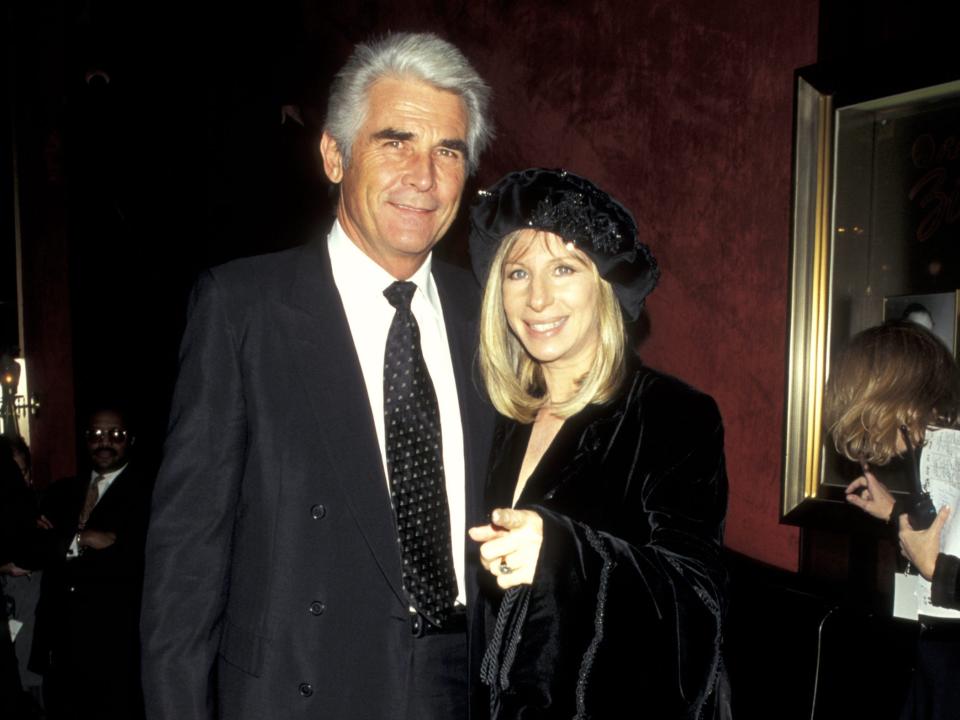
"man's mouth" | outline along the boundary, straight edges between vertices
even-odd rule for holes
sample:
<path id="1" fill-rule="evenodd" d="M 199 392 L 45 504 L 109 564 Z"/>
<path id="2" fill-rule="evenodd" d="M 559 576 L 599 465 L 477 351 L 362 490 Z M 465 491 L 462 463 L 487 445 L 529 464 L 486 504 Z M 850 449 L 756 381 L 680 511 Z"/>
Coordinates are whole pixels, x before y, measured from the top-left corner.
<path id="1" fill-rule="evenodd" d="M 433 212 L 436 208 L 434 207 L 427 207 L 396 201 L 390 201 L 391 205 L 400 210 L 410 212 L 425 214 Z"/>

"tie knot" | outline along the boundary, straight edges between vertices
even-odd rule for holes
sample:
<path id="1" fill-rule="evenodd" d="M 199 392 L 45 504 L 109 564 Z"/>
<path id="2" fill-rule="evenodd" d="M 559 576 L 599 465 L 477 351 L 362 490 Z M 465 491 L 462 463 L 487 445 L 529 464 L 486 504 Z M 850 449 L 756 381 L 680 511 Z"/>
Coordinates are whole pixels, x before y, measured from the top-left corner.
<path id="1" fill-rule="evenodd" d="M 395 281 L 382 292 L 392 306 L 398 309 L 409 310 L 412 298 L 415 292 L 417 287 L 415 283 L 408 281 Z"/>

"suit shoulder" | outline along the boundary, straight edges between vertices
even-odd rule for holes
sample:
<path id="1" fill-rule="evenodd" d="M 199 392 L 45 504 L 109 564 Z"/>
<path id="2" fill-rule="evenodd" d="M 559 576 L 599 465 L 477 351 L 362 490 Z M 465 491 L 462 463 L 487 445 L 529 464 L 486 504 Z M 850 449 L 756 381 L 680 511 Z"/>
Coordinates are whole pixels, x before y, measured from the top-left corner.
<path id="1" fill-rule="evenodd" d="M 269 254 L 237 259 L 201 272 L 194 285 L 191 298 L 191 306 L 210 304 L 224 308 L 230 317 L 244 317 L 252 309 L 282 297 L 294 283 L 298 271 L 310 251 L 306 245 L 297 248 Z"/>
<path id="2" fill-rule="evenodd" d="M 281 282 L 293 272 L 308 249 L 303 246 L 283 251 L 233 260 L 211 268 L 205 273 L 223 287 L 229 289 L 247 289 Z"/>
<path id="3" fill-rule="evenodd" d="M 45 511 L 54 508 L 62 508 L 64 504 L 69 504 L 75 501 L 80 495 L 89 480 L 88 476 L 62 477 L 53 482 L 41 493 L 40 502 L 41 506 Z"/>
<path id="4" fill-rule="evenodd" d="M 432 273 L 443 296 L 455 297 L 471 305 L 479 305 L 481 289 L 473 273 L 465 269 L 442 260 L 434 260 L 432 267 Z"/>

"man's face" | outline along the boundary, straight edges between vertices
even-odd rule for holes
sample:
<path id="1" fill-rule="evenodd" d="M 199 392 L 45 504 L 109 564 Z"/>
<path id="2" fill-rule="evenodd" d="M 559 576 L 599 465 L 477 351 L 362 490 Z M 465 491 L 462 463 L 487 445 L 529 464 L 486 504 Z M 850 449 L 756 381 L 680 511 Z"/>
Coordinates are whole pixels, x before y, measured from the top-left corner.
<path id="1" fill-rule="evenodd" d="M 456 215 L 467 172 L 466 144 L 467 116 L 461 97 L 453 93 L 439 90 L 424 82 L 408 79 L 382 78 L 369 89 L 366 118 L 354 141 L 349 167 L 344 168 L 342 155 L 333 140 L 325 133 L 321 142 L 325 170 L 330 180 L 341 183 L 338 218 L 347 235 L 371 258 L 398 279 L 406 279 L 421 265 L 432 248 L 446 232 Z"/>
<path id="2" fill-rule="evenodd" d="M 91 416 L 85 433 L 88 450 L 93 468 L 97 472 L 103 474 L 111 472 L 120 468 L 127 462 L 126 458 L 132 439 L 127 430 L 122 415 L 114 411 L 104 410 L 97 412 Z"/>

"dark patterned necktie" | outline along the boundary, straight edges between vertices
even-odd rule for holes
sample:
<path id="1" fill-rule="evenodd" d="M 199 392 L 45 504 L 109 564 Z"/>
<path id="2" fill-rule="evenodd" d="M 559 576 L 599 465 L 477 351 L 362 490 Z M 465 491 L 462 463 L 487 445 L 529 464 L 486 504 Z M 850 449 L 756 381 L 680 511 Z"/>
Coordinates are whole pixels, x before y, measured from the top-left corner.
<path id="1" fill-rule="evenodd" d="M 398 281 L 391 284 L 383 293 L 396 310 L 387 338 L 384 365 L 384 404 L 387 469 L 402 555 L 403 585 L 417 610 L 434 625 L 441 626 L 452 608 L 457 594 L 457 583 L 452 560 L 450 524 L 442 459 L 441 425 L 436 394 L 422 354 L 419 329 L 410 307 L 416 287 L 415 283 Z"/>

